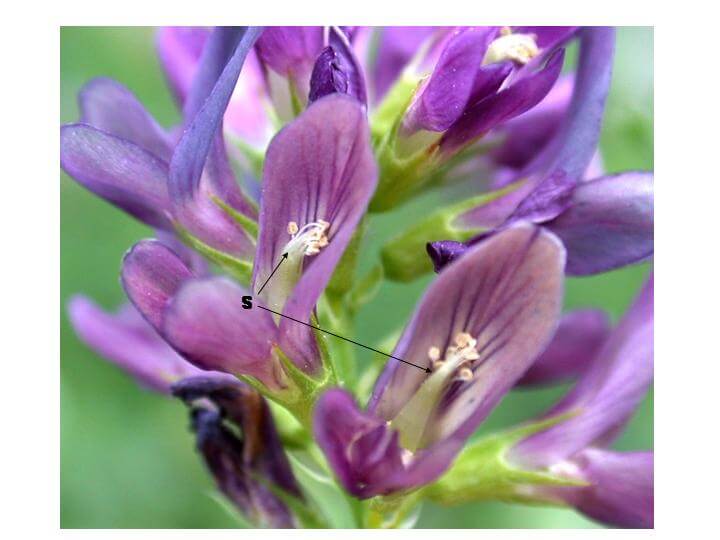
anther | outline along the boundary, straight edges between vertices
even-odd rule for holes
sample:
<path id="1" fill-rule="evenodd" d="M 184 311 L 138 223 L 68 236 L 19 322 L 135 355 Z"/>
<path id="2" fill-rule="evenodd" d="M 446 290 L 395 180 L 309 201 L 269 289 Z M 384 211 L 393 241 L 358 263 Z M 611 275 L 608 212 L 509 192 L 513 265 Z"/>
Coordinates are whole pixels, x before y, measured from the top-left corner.
<path id="1" fill-rule="evenodd" d="M 439 360 L 440 356 L 440 351 L 438 347 L 434 346 L 433 346 L 429 348 L 428 353 L 428 358 L 432 361 L 434 362 Z"/>
<path id="2" fill-rule="evenodd" d="M 299 229 L 297 223 L 294 221 L 290 221 L 287 226 L 287 233 L 292 236 L 293 236 L 297 233 Z"/>
<path id="3" fill-rule="evenodd" d="M 467 367 L 462 367 L 458 373 L 458 379 L 465 382 L 468 381 L 472 380 L 473 376 L 473 373 L 471 369 Z"/>

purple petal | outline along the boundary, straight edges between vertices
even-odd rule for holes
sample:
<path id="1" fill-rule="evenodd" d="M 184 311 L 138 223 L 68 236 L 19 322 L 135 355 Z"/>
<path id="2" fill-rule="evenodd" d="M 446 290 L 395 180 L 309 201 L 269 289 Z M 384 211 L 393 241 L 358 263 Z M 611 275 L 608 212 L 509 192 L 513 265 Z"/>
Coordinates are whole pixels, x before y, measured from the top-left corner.
<path id="1" fill-rule="evenodd" d="M 475 88 L 479 95 L 483 91 L 485 76 L 475 85 L 480 66 L 480 62 L 488 46 L 499 30 L 495 27 L 481 27 L 460 29 L 455 31 L 446 44 L 430 77 L 416 93 L 403 121 L 403 129 L 408 135 L 420 130 L 426 130 L 440 132 L 449 128 L 463 113 Z M 502 82 L 504 77 L 497 80 L 496 89 Z"/>
<path id="2" fill-rule="evenodd" d="M 88 124 L 100 130 L 133 143 L 165 161 L 169 161 L 172 152 L 171 143 L 169 136 L 147 111 L 135 96 L 126 88 L 114 80 L 107 78 L 96 78 L 83 86 L 78 97 L 82 123 Z"/>
<path id="3" fill-rule="evenodd" d="M 86 188 L 149 225 L 161 228 L 171 228 L 167 216 L 170 206 L 167 189 L 167 164 L 133 143 L 109 134 L 84 124 L 70 124 L 62 127 L 60 135 L 61 165 L 66 172 Z"/>
<path id="4" fill-rule="evenodd" d="M 599 310 L 576 310 L 562 316 L 557 332 L 548 346 L 518 382 L 517 386 L 528 386 L 560 382 L 576 377 L 585 371 L 603 345 L 610 332 L 609 320 L 606 314 Z"/>
<path id="5" fill-rule="evenodd" d="M 468 248 L 465 243 L 445 240 L 447 241 L 440 241 L 427 243 L 426 249 L 433 263 L 435 272 L 439 272 L 443 268 L 466 252 Z"/>
<path id="6" fill-rule="evenodd" d="M 589 517 L 606 524 L 624 528 L 654 528 L 654 456 L 652 451 L 638 452 L 617 452 L 598 449 L 587 449 L 572 459 L 579 469 L 581 476 L 592 484 L 588 487 L 576 488 L 562 488 L 555 491 L 557 495 Z"/>
<path id="7" fill-rule="evenodd" d="M 482 100 L 467 111 L 444 135 L 439 144 L 443 152 L 447 154 L 452 154 L 467 144 L 481 136 L 494 127 L 523 113 L 535 106 L 547 95 L 559 76 L 564 56 L 564 51 L 558 51 L 550 57 L 545 67 L 510 86 L 510 87 Z"/>
<path id="8" fill-rule="evenodd" d="M 512 62 L 501 62 L 480 67 L 477 72 L 470 97 L 468 101 L 468 105 L 473 105 L 497 92 L 506 80 L 512 71 L 513 67 Z"/>
<path id="9" fill-rule="evenodd" d="M 614 50 L 615 31 L 611 27 L 585 27 L 580 32 L 580 52 L 575 87 L 569 109 L 562 126 L 555 136 L 520 174 L 524 175 L 530 172 L 548 173 L 561 170 L 572 180 L 579 180 L 587 168 L 596 150 L 598 144 L 605 104 L 610 85 Z"/>
<path id="10" fill-rule="evenodd" d="M 68 308 L 70 319 L 78 335 L 89 347 L 133 376 L 141 385 L 160 392 L 169 393 L 171 383 L 188 376 L 206 373 L 186 361 L 170 347 L 132 306 L 126 304 L 115 314 L 106 312 L 89 299 L 81 296 L 75 296 L 70 301 Z"/>
<path id="11" fill-rule="evenodd" d="M 531 436 L 517 445 L 513 450 L 513 457 L 525 464 L 540 467 L 552 465 L 595 443 L 609 444 L 619 433 L 645 394 L 653 376 L 653 282 L 652 277 L 636 300 L 583 375 L 569 393 L 545 415 L 546 417 L 577 410 L 577 415 L 545 431 Z"/>
<path id="12" fill-rule="evenodd" d="M 363 108 L 355 99 L 334 93 L 310 105 L 307 110 L 280 132 L 270 144 L 264 165 L 258 245 L 253 276 L 253 290 L 257 290 L 267 279 L 286 251 L 291 238 L 287 230 L 289 222 L 295 222 L 299 228 L 323 220 L 330 224 L 326 234 L 330 243 L 316 255 L 304 257 L 301 252 L 280 267 L 263 292 L 271 308 L 306 322 L 365 211 L 377 181 L 377 168 L 370 148 L 368 127 Z M 316 367 L 317 359 L 313 338 L 303 325 L 282 320 L 283 348 L 297 364 L 311 371 Z M 293 290 L 294 273 L 302 268 L 302 274 Z"/>
<path id="13" fill-rule="evenodd" d="M 348 78 L 346 73 L 340 67 L 337 55 L 332 46 L 327 46 L 320 54 L 313 68 L 310 83 L 309 102 L 311 103 L 324 96 L 335 93 L 348 94 Z"/>
<path id="14" fill-rule="evenodd" d="M 162 27 L 157 31 L 156 44 L 159 57 L 166 76 L 177 100 L 181 105 L 185 102 L 194 78 L 199 60 L 210 33 L 207 29 L 195 27 Z"/>
<path id="15" fill-rule="evenodd" d="M 565 26 L 521 26 L 512 28 L 514 33 L 531 34 L 535 36 L 536 43 L 540 49 L 547 50 L 552 50 L 568 41 L 577 31 L 579 27 Z"/>
<path id="16" fill-rule="evenodd" d="M 367 92 L 363 68 L 358 60 L 345 32 L 336 27 L 332 27 L 329 32 L 329 42 L 336 53 L 340 68 L 346 75 L 348 83 L 347 93 L 357 99 L 362 104 L 367 108 Z"/>
<path id="17" fill-rule="evenodd" d="M 556 327 L 561 308 L 564 250 L 557 239 L 535 227 L 524 225 L 510 228 L 473 247 L 460 259 L 444 269 L 429 288 L 404 333 L 393 355 L 424 367 L 430 366 L 429 353 L 430 347 L 437 347 L 443 353 L 461 331 L 477 338 L 478 358 L 472 364 L 473 378 L 467 382 L 449 385 L 424 432 L 422 447 L 447 438 L 465 440 L 503 396 L 518 380 L 548 343 Z M 386 420 L 394 419 L 431 375 L 391 359 L 375 387 L 368 409 Z"/>
<path id="18" fill-rule="evenodd" d="M 314 434 L 318 444 L 325 454 L 334 472 L 347 491 L 360 498 L 391 494 L 417 487 L 435 480 L 447 467 L 460 448 L 460 444 L 453 442 L 440 444 L 426 451 L 420 451 L 408 462 L 402 458 L 405 452 L 398 442 L 398 433 L 387 426 L 385 421 L 359 410 L 352 397 L 345 390 L 333 389 L 324 393 L 317 402 L 314 414 Z"/>
<path id="19" fill-rule="evenodd" d="M 558 171 L 539 182 L 530 194 L 524 199 L 519 204 L 508 219 L 508 222 L 525 221 L 540 223 L 553 219 L 569 208 L 575 187 L 575 181 L 570 178 L 562 171 Z"/>
<path id="20" fill-rule="evenodd" d="M 163 312 L 169 300 L 178 290 L 183 281 L 193 277 L 192 273 L 181 259 L 170 249 L 156 240 L 143 240 L 134 245 L 124 256 L 121 274 L 121 282 L 128 297 L 137 309 L 154 328 L 160 330 Z"/>
<path id="21" fill-rule="evenodd" d="M 574 76 L 562 76 L 544 99 L 535 107 L 508 122 L 503 126 L 502 131 L 504 138 L 502 145 L 491 152 L 494 161 L 503 166 L 520 169 L 527 165 L 531 160 L 552 138 L 559 128 L 569 106 L 574 88 Z M 498 188 L 504 186 L 507 182 L 493 184 Z"/>
<path id="22" fill-rule="evenodd" d="M 213 142 L 218 134 L 224 113 L 227 107 L 247 55 L 253 44 L 262 30 L 252 27 L 247 29 L 218 29 L 211 36 L 210 40 L 217 44 L 207 54 L 203 54 L 201 66 L 197 70 L 204 75 L 193 87 L 193 93 L 196 97 L 188 101 L 185 111 L 190 121 L 174 152 L 170 167 L 169 191 L 174 200 L 186 200 L 192 198 L 199 188 L 201 176 Z M 236 45 L 233 49 L 228 43 Z M 221 191 L 228 187 L 223 185 Z M 218 54 L 212 57 L 211 52 Z"/>
<path id="23" fill-rule="evenodd" d="M 279 364 L 272 357 L 271 349 L 277 341 L 277 328 L 268 312 L 257 308 L 243 309 L 243 297 L 251 294 L 227 278 L 207 278 L 187 281 L 177 292 L 164 311 L 161 325 L 162 333 L 170 343 L 195 364 L 206 369 L 212 369 L 236 375 L 245 375 L 254 377 L 270 388 L 279 388 L 282 384 L 278 376 Z"/>
<path id="24" fill-rule="evenodd" d="M 220 490 L 254 523 L 275 528 L 288 528 L 294 526 L 293 516 L 286 505 L 272 489 L 278 489 L 291 496 L 301 497 L 301 493 L 284 452 L 267 403 L 258 392 L 237 380 L 205 377 L 193 377 L 173 384 L 172 392 L 191 407 L 192 426 L 197 436 L 197 445 Z"/>
<path id="25" fill-rule="evenodd" d="M 567 273 L 571 275 L 586 275 L 600 273 L 644 260 L 652 256 L 654 249 L 654 215 L 653 172 L 627 172 L 582 183 L 573 192 L 568 209 L 555 219 L 547 223 L 546 227 L 560 237 L 568 252 Z"/>

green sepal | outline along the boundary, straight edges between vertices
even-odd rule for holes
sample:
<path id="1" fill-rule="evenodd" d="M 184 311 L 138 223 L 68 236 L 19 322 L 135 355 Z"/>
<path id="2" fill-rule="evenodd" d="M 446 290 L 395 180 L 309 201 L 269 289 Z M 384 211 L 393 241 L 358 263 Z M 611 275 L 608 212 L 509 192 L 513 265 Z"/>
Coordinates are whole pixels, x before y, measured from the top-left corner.
<path id="1" fill-rule="evenodd" d="M 335 372 L 338 384 L 352 388 L 356 381 L 356 368 L 355 345 L 345 340 L 330 336 L 329 338 L 319 332 L 317 336 L 325 349 L 323 356 L 323 362 L 327 362 Z M 353 326 L 351 315 L 343 298 L 328 294 L 324 294 L 320 298 L 317 311 L 319 315 L 319 326 L 339 335 L 352 335 Z"/>
<path id="2" fill-rule="evenodd" d="M 225 271 L 241 283 L 246 285 L 250 283 L 252 272 L 252 261 L 243 260 L 216 249 L 208 245 L 190 233 L 176 222 L 175 226 L 176 232 L 182 241 L 191 248 L 198 252 L 208 260 L 218 265 Z"/>
<path id="3" fill-rule="evenodd" d="M 229 205 L 217 196 L 212 196 L 211 200 L 219 207 L 243 229 L 250 237 L 254 244 L 256 243 L 258 232 L 258 223 Z"/>
<path id="4" fill-rule="evenodd" d="M 411 492 L 397 494 L 389 496 L 381 496 L 375 497 L 369 501 L 364 524 L 366 528 L 387 529 L 412 528 L 419 517 L 420 509 L 422 502 L 422 493 L 416 490 Z"/>
<path id="5" fill-rule="evenodd" d="M 432 262 L 426 251 L 426 244 L 433 241 L 444 240 L 451 240 L 463 242 L 468 240 L 485 230 L 479 227 L 471 228 L 458 225 L 456 218 L 471 209 L 489 203 L 504 193 L 502 192 L 494 192 L 473 197 L 438 210 L 429 217 L 394 238 L 382 247 L 380 254 L 384 272 L 390 280 L 404 282 L 412 281 L 433 270 Z"/>
<path id="6" fill-rule="evenodd" d="M 380 289 L 385 275 L 382 265 L 376 265 L 353 285 L 346 298 L 347 309 L 351 314 L 355 314 L 360 308 L 372 300 L 376 296 Z"/>
<path id="7" fill-rule="evenodd" d="M 545 496 L 537 490 L 527 488 L 534 486 L 576 487 L 589 485 L 586 482 L 561 476 L 544 471 L 525 470 L 511 463 L 507 458 L 508 452 L 521 440 L 533 434 L 547 429 L 576 415 L 578 411 L 571 412 L 528 424 L 483 438 L 465 447 L 452 466 L 438 481 L 422 489 L 424 496 L 439 504 L 452 505 L 475 501 L 496 500 L 515 503 L 534 504 L 561 504 L 561 502 Z"/>
<path id="8" fill-rule="evenodd" d="M 364 217 L 358 225 L 335 269 L 329 282 L 326 288 L 326 294 L 339 297 L 345 294 L 352 286 L 355 281 L 355 275 L 361 244 L 367 229 L 367 219 Z"/>

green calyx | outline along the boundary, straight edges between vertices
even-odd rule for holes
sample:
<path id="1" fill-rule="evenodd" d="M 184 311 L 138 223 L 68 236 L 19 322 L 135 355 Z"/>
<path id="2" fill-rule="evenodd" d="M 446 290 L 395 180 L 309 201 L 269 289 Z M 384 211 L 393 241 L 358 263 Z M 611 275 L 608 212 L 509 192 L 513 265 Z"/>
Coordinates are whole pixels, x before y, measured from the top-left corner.
<path id="1" fill-rule="evenodd" d="M 563 487 L 578 487 L 588 485 L 580 480 L 564 477 L 544 471 L 525 470 L 516 466 L 507 459 L 508 452 L 521 440 L 533 434 L 549 428 L 575 415 L 575 411 L 525 425 L 505 432 L 491 435 L 465 447 L 451 468 L 436 482 L 426 487 L 422 491 L 424 496 L 439 504 L 452 505 L 475 501 L 492 500 L 529 504 L 562 504 L 544 494 L 539 490 L 533 488 L 542 486 Z"/>

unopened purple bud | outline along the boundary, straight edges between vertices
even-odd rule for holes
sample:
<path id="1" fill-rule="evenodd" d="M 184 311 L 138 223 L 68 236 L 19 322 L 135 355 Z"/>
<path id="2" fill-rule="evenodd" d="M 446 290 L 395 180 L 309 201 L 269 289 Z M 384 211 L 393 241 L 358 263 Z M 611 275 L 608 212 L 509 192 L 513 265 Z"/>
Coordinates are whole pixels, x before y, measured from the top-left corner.
<path id="1" fill-rule="evenodd" d="M 313 102 L 326 95 L 334 93 L 348 93 L 348 78 L 341 68 L 338 57 L 332 46 L 327 46 L 320 54 L 313 68 L 310 83 L 309 101 Z"/>

